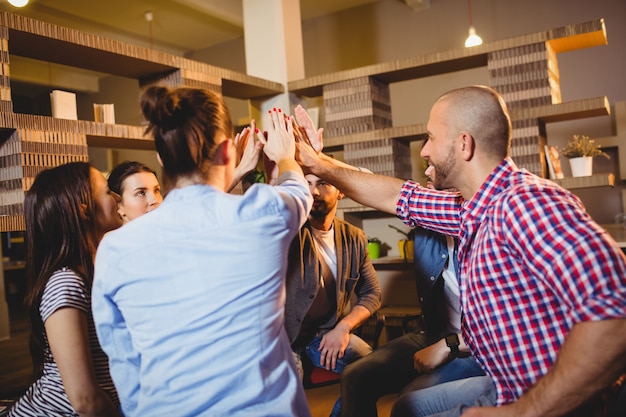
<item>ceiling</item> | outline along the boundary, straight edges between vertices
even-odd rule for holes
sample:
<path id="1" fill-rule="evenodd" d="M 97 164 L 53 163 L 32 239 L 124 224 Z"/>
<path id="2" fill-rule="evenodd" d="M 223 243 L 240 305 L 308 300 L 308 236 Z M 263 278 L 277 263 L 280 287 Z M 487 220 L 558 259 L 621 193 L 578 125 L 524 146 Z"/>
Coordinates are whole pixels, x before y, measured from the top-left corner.
<path id="1" fill-rule="evenodd" d="M 243 0 L 31 0 L 27 6 L 20 8 L 13 7 L 4 0 L 0 0 L 0 10 L 117 40 L 181 56 L 235 39 L 242 38 L 244 34 L 243 13 Z M 107 75 L 91 71 L 38 61 L 14 55 L 11 58 L 11 81 L 13 87 L 21 86 L 21 91 L 28 95 L 39 94 L 41 88 L 50 87 L 87 92 L 99 92 L 99 78 Z M 414 10 L 429 8 L 431 0 L 299 0 L 301 7 L 301 19 L 306 20 L 377 2 L 388 1 L 401 1 Z"/>
<path id="2" fill-rule="evenodd" d="M 30 0 L 29 4 L 22 8 L 13 7 L 4 0 L 0 0 L 1 10 L 26 16 L 98 35 L 157 49 L 176 55 L 184 55 L 188 52 L 202 49 L 243 36 L 243 21 L 242 0 L 49 0 Z M 383 0 L 300 0 L 302 21 Z M 409 1 L 422 3 L 428 0 L 400 0 L 409 4 Z M 151 13 L 152 21 L 148 21 L 146 17 L 147 12 Z"/>

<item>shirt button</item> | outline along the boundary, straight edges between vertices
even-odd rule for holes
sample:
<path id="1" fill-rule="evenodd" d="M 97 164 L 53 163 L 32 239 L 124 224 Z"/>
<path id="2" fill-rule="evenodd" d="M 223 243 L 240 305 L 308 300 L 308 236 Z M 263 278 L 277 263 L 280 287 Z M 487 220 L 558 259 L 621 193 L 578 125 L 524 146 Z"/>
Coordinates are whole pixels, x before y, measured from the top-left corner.
<path id="1" fill-rule="evenodd" d="M 444 257 L 445 259 L 447 255 L 445 254 L 442 254 L 441 256 L 443 260 Z"/>
<path id="2" fill-rule="evenodd" d="M 435 279 L 434 275 L 433 277 L 432 275 L 430 278 L 431 281 L 434 281 Z"/>
<path id="3" fill-rule="evenodd" d="M 314 295 L 312 294 L 308 296 L 310 297 L 308 298 L 313 299 L 314 297 Z"/>

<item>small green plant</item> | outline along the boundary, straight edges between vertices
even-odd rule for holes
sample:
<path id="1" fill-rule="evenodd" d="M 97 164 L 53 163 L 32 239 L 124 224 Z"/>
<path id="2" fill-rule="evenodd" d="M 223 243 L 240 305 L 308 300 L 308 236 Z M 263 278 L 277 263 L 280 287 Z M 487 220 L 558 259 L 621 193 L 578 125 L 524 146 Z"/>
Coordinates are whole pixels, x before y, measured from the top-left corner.
<path id="1" fill-rule="evenodd" d="M 368 243 L 376 243 L 380 245 L 382 244 L 381 240 L 379 238 L 375 237 L 368 237 Z"/>
<path id="2" fill-rule="evenodd" d="M 572 139 L 567 144 L 562 150 L 562 154 L 567 158 L 586 157 L 604 156 L 608 159 L 611 157 L 601 149 L 600 145 L 597 145 L 594 140 L 585 135 L 573 135 Z"/>

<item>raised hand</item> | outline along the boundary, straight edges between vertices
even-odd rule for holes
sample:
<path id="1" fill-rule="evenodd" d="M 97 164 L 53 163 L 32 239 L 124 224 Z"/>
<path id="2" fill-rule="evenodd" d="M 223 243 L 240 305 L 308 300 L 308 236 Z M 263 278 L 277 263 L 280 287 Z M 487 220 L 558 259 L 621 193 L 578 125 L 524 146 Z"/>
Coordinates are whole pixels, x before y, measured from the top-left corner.
<path id="1" fill-rule="evenodd" d="M 236 135 L 234 140 L 237 151 L 237 165 L 234 174 L 234 184 L 238 183 L 246 174 L 255 169 L 258 163 L 263 145 L 259 140 L 255 140 L 251 133 L 256 131 L 256 127 L 255 120 L 252 120 L 250 126 L 245 128 L 239 133 Z"/>
<path id="2" fill-rule="evenodd" d="M 290 117 L 285 115 L 281 109 L 275 109 L 268 111 L 268 121 L 267 140 L 262 133 L 257 132 L 257 137 L 264 145 L 264 152 L 267 157 L 274 162 L 278 162 L 282 159 L 287 158 L 295 159 L 295 147 L 294 128 Z"/>
<path id="3" fill-rule="evenodd" d="M 323 150 L 323 143 L 322 134 L 324 129 L 322 128 L 316 129 L 312 119 L 307 112 L 301 105 L 297 105 L 294 110 L 294 114 L 297 122 L 304 131 L 307 137 L 309 142 L 315 151 L 319 153 Z"/>

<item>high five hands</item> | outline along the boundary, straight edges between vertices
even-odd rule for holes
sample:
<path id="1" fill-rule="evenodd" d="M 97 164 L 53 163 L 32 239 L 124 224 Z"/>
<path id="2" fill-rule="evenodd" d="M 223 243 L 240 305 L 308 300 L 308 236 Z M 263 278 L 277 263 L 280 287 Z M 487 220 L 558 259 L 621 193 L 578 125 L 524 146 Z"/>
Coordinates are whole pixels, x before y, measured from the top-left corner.
<path id="1" fill-rule="evenodd" d="M 298 153 L 298 161 L 305 161 L 312 158 L 316 158 L 321 152 L 323 148 L 323 128 L 316 129 L 312 119 L 307 112 L 300 104 L 294 110 L 295 117 L 287 115 L 279 108 L 274 108 L 267 112 L 267 131 L 264 132 L 256 128 L 255 120 L 252 120 L 250 126 L 245 128 L 235 136 L 234 140 L 238 156 L 238 161 L 235 173 L 235 180 L 240 179 L 256 167 L 262 148 L 264 155 L 264 168 L 269 182 L 278 177 L 278 171 L 277 162 L 282 158 L 287 157 L 294 158 Z"/>

